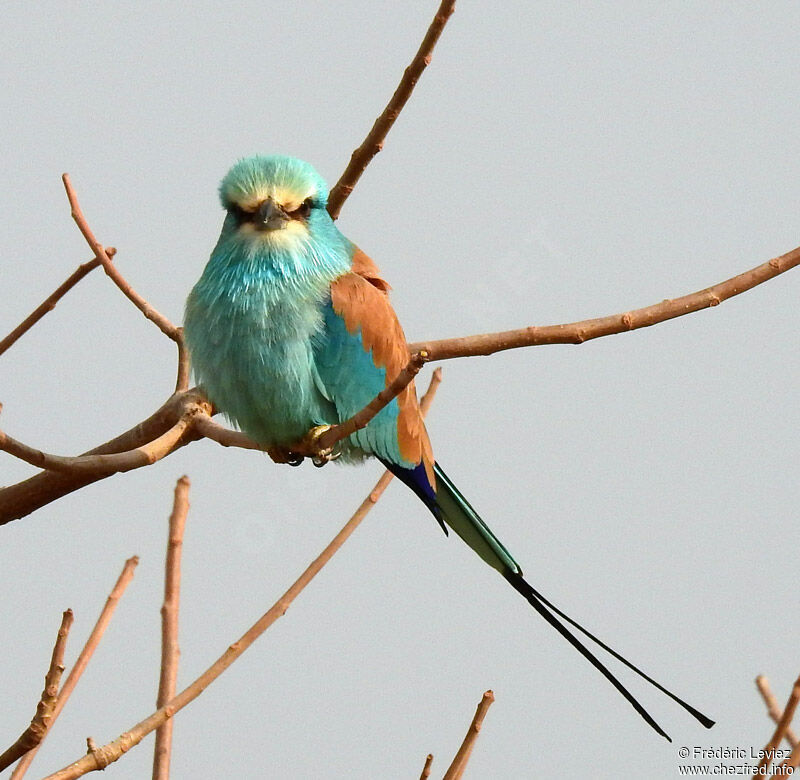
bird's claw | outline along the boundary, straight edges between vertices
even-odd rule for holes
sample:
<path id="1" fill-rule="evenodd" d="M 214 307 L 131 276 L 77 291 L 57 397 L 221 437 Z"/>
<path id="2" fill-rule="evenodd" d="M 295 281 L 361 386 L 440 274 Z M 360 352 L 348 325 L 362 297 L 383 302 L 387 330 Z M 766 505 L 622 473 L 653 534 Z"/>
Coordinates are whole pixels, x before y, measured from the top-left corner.
<path id="1" fill-rule="evenodd" d="M 268 447 L 267 452 L 270 458 L 277 464 L 287 464 L 291 466 L 296 467 L 302 464 L 304 460 L 304 456 L 287 448 L 278 446 Z"/>
<path id="2" fill-rule="evenodd" d="M 311 457 L 314 467 L 321 468 L 329 462 L 337 459 L 341 454 L 341 450 L 337 449 L 336 445 L 323 449 L 318 449 L 318 443 L 323 434 L 329 430 L 334 426 L 325 424 L 316 426 L 307 433 L 303 440 L 304 447 L 316 453 Z"/>

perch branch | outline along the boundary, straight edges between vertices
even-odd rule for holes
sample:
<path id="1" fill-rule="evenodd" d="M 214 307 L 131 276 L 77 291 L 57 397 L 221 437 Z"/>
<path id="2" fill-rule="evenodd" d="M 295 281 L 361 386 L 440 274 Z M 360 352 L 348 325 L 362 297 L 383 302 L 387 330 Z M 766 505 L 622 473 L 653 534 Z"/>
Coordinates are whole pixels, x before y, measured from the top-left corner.
<path id="1" fill-rule="evenodd" d="M 46 314 L 54 309 L 59 300 L 91 271 L 101 264 L 95 257 L 94 259 L 82 264 L 39 306 L 24 320 L 5 337 L 0 342 L 0 356 L 11 346 Z M 108 247 L 105 252 L 111 259 L 117 251 L 112 247 Z"/>
<path id="2" fill-rule="evenodd" d="M 478 736 L 488 709 L 495 700 L 493 692 L 489 689 L 483 695 L 463 742 L 442 780 L 460 780 L 468 762 L 473 748 Z"/>
<path id="3" fill-rule="evenodd" d="M 344 203 L 351 193 L 363 172 L 374 157 L 382 150 L 384 141 L 389 131 L 410 97 L 417 82 L 432 58 L 432 52 L 446 24 L 454 10 L 455 0 L 442 0 L 440 5 L 416 54 L 409 66 L 405 70 L 400 82 L 389 102 L 362 143 L 352 154 L 346 169 L 330 192 L 327 209 L 333 220 L 337 219 Z"/>
<path id="4" fill-rule="evenodd" d="M 254 641 L 288 610 L 294 600 L 319 572 L 350 536 L 390 481 L 392 475 L 386 472 L 381 478 L 373 491 L 323 551 L 274 605 L 237 641 L 230 645 L 220 658 L 184 690 L 144 720 L 112 742 L 95 749 L 74 763 L 49 776 L 44 780 L 73 780 L 89 772 L 103 769 L 139 743 L 145 736 L 160 726 L 197 697 L 239 657 L 252 645 Z M 426 412 L 429 407 L 441 378 L 438 371 L 433 374 L 430 386 L 421 404 Z"/>
<path id="5" fill-rule="evenodd" d="M 131 470 L 157 462 L 171 452 L 191 424 L 191 415 L 187 413 L 183 416 L 167 431 L 150 442 L 135 449 L 120 453 L 106 454 L 94 454 L 69 457 L 48 454 L 25 445 L 0 431 L 0 448 L 30 464 L 49 470 L 79 475 L 84 474 L 100 478 Z"/>
<path id="6" fill-rule="evenodd" d="M 376 397 L 349 419 L 328 429 L 315 440 L 313 448 L 306 449 L 303 444 L 293 445 L 289 448 L 296 453 L 307 455 L 315 455 L 322 451 L 329 450 L 337 443 L 359 430 L 364 428 L 374 417 L 402 392 L 414 379 L 426 361 L 427 357 L 426 352 L 414 353 L 408 363 L 392 382 L 383 389 Z"/>
<path id="7" fill-rule="evenodd" d="M 184 475 L 178 481 L 175 488 L 173 506 L 169 521 L 169 530 L 165 574 L 165 592 L 163 605 L 161 610 L 162 622 L 162 654 L 161 669 L 156 706 L 160 708 L 175 696 L 177 675 L 180 652 L 178 638 L 178 623 L 180 596 L 181 555 L 185 525 L 189 507 L 189 494 L 190 482 L 188 477 Z M 169 775 L 172 739 L 173 719 L 169 717 L 156 731 L 152 780 L 169 780 Z"/>
<path id="8" fill-rule="evenodd" d="M 756 685 L 767 707 L 767 712 L 770 718 L 777 724 L 780 722 L 783 712 L 776 698 L 772 692 L 766 677 L 762 675 L 756 677 Z M 792 748 L 797 747 L 799 743 L 796 735 L 790 727 L 786 727 L 785 738 Z"/>
<path id="9" fill-rule="evenodd" d="M 426 361 L 490 354 L 501 350 L 547 344 L 580 343 L 603 336 L 644 327 L 711 306 L 764 282 L 800 264 L 800 247 L 719 284 L 680 298 L 621 314 L 563 325 L 524 328 L 519 330 L 412 344 L 409 349 L 414 353 L 427 353 Z M 74 474 L 65 475 L 48 471 L 17 484 L 0 490 L 0 525 L 23 516 L 58 498 L 120 469 L 108 473 Z M 122 442 L 138 441 L 137 446 L 145 446 L 153 440 L 141 436 L 142 431 L 156 427 L 193 399 L 202 398 L 197 390 L 176 394 L 153 416 L 111 442 L 86 454 L 103 454 L 123 451 Z M 233 436 L 223 443 L 254 447 Z M 43 453 L 32 451 L 27 454 L 39 463 Z M 176 448 L 191 441 L 191 434 L 175 443 Z M 177 416 L 172 416 L 170 424 L 174 426 Z M 138 460 L 138 465 L 146 465 L 145 461 Z M 220 426 L 213 428 L 218 434 Z M 163 427 L 157 435 L 165 433 Z"/>
<path id="10" fill-rule="evenodd" d="M 214 441 L 225 447 L 233 447 L 263 451 L 264 449 L 251 439 L 245 434 L 238 431 L 231 430 L 216 422 L 210 417 L 203 415 L 198 415 L 193 427 L 196 432 L 204 437 Z"/>
<path id="11" fill-rule="evenodd" d="M 579 344 L 599 337 L 621 333 L 649 326 L 716 305 L 729 298 L 746 291 L 800 264 L 800 247 L 790 252 L 713 286 L 685 296 L 624 313 L 566 324 L 546 326 L 535 326 L 509 331 L 410 344 L 410 348 L 414 353 L 423 350 L 429 353 L 428 361 L 488 355 L 500 351 L 522 347 L 555 344 Z"/>
<path id="12" fill-rule="evenodd" d="M 133 556 L 127 560 L 112 590 L 107 598 L 105 605 L 92 631 L 59 693 L 49 726 L 51 728 L 66 704 L 89 662 L 101 639 L 125 590 L 133 577 L 135 569 L 138 563 L 138 556 Z M 15 768 L 9 780 L 21 780 L 39 750 L 38 746 L 25 755 Z"/>
<path id="13" fill-rule="evenodd" d="M 41 743 L 54 719 L 54 714 L 61 676 L 64 670 L 63 661 L 67 638 L 73 621 L 73 611 L 69 609 L 62 614 L 62 620 L 52 654 L 50 665 L 45 678 L 45 686 L 38 704 L 36 713 L 30 724 L 14 744 L 0 755 L 0 771 L 5 769 Z"/>
<path id="14" fill-rule="evenodd" d="M 85 473 L 44 471 L 19 483 L 0 489 L 0 525 L 25 516 L 59 498 L 107 476 L 102 473 Z M 172 395 L 160 408 L 149 417 L 113 439 L 85 453 L 87 455 L 121 453 L 146 445 L 169 430 L 192 404 L 206 403 L 201 393 L 196 388 L 185 392 Z M 176 449 L 193 440 L 192 434 L 188 434 L 176 444 Z"/>

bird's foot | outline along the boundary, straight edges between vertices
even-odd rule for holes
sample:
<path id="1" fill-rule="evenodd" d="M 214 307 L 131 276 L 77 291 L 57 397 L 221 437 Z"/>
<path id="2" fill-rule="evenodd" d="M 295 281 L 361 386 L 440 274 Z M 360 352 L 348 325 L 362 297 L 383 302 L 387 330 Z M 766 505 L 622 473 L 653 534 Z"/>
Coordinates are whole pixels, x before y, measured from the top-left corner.
<path id="1" fill-rule="evenodd" d="M 277 445 L 267 448 L 267 453 L 272 460 L 278 464 L 287 464 L 295 467 L 301 465 L 304 459 L 303 455 L 295 452 L 288 448 Z"/>
<path id="2" fill-rule="evenodd" d="M 334 426 L 325 424 L 316 426 L 309 431 L 302 440 L 303 449 L 314 453 L 312 457 L 312 462 L 315 467 L 321 467 L 325 465 L 329 462 L 337 459 L 341 454 L 341 450 L 337 450 L 335 445 L 322 449 L 319 448 L 319 441 L 322 436 Z"/>

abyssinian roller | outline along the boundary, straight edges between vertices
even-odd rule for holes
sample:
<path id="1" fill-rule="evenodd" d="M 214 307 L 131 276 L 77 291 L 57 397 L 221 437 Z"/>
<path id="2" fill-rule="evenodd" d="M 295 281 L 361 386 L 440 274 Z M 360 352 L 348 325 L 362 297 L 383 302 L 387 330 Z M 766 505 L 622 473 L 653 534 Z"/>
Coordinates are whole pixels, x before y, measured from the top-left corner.
<path id="1" fill-rule="evenodd" d="M 220 183 L 220 197 L 226 213 L 221 234 L 202 275 L 186 301 L 185 332 L 194 371 L 210 401 L 279 462 L 295 462 L 291 448 L 316 430 L 345 421 L 365 406 L 403 370 L 410 358 L 406 339 L 388 297 L 389 287 L 370 258 L 340 232 L 326 210 L 328 192 L 325 182 L 310 164 L 286 156 L 253 156 L 237 162 Z M 343 462 L 375 457 L 412 490 L 445 529 L 450 528 L 529 602 L 536 612 L 596 667 L 659 735 L 668 736 L 620 681 L 567 627 L 572 626 L 682 706 L 708 728 L 713 722 L 649 677 L 561 611 L 528 583 L 516 561 L 435 461 L 412 382 L 366 426 L 338 444 Z"/>

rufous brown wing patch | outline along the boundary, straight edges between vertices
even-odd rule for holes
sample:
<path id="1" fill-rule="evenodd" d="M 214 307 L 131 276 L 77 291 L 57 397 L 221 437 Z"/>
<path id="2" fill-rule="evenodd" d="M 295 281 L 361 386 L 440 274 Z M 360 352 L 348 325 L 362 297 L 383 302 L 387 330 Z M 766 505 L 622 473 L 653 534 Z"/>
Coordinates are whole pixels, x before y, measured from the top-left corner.
<path id="1" fill-rule="evenodd" d="M 354 334 L 360 331 L 364 350 L 371 353 L 376 365 L 386 369 L 385 385 L 390 384 L 408 363 L 410 354 L 405 336 L 388 298 L 389 285 L 380 277 L 378 268 L 366 254 L 357 248 L 353 257 L 353 271 L 340 277 L 331 284 L 331 300 L 334 311 L 343 318 L 347 331 Z M 434 460 L 432 450 L 419 407 L 413 380 L 397 397 L 399 409 L 397 432 L 399 450 L 404 459 L 415 464 L 423 461 L 429 482 L 435 491 L 436 484 L 433 469 Z"/>

